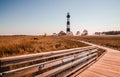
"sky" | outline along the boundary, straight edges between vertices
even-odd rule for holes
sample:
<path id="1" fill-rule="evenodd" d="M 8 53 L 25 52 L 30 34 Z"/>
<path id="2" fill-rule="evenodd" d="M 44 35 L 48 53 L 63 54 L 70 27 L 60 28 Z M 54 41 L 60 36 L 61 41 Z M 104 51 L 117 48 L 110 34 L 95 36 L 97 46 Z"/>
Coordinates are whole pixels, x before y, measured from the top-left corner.
<path id="1" fill-rule="evenodd" d="M 0 0 L 0 35 L 41 35 L 45 33 L 50 34 L 57 33 L 61 31 L 62 30 L 66 32 L 66 18 L 67 12 L 69 12 L 71 16 L 70 21 L 71 25 L 70 23 L 71 30 L 74 34 L 78 31 L 82 32 L 85 28 L 86 29 L 88 30 L 89 34 L 93 34 L 95 32 L 109 31 L 112 30 L 116 31 L 120 30 L 120 0 Z"/>

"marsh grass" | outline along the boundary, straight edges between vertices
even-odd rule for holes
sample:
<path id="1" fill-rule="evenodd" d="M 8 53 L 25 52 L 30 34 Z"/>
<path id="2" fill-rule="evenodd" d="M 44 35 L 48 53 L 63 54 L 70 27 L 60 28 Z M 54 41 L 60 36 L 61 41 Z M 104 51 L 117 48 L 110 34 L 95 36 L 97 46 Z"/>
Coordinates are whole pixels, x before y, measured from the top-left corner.
<path id="1" fill-rule="evenodd" d="M 114 36 L 110 35 L 112 36 L 89 36 L 77 37 L 73 37 L 74 39 L 87 41 L 93 43 L 104 46 L 109 47 L 115 49 L 120 50 L 120 36 L 116 36 L 112 35 Z"/>
<path id="2" fill-rule="evenodd" d="M 58 50 L 67 49 L 86 46 L 88 45 L 78 42 L 77 42 L 70 40 L 71 36 L 69 39 L 66 39 L 66 37 L 58 37 L 46 36 L 48 37 L 40 36 L 1 36 L 0 39 L 0 57 L 5 57 L 10 56 L 21 55 L 26 54 L 37 53 L 46 52 Z"/>

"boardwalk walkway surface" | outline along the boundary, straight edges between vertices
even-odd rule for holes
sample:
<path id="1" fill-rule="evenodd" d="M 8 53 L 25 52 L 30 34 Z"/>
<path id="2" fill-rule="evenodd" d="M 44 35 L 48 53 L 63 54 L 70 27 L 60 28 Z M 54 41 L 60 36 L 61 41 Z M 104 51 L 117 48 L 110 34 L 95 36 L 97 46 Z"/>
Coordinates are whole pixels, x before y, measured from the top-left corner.
<path id="1" fill-rule="evenodd" d="M 92 45 L 97 46 L 101 48 L 108 50 L 107 51 L 99 60 L 87 69 L 76 76 L 79 77 L 120 77 L 120 51 L 105 47 L 93 44 L 87 42 L 81 41 L 82 42 Z"/>

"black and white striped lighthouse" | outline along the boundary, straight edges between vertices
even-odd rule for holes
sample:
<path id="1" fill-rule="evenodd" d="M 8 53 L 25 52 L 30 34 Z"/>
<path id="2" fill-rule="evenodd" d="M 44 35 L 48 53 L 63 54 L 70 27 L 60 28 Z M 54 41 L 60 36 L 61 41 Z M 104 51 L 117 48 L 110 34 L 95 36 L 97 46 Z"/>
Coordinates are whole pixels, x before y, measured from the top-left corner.
<path id="1" fill-rule="evenodd" d="M 70 14 L 68 12 L 66 18 L 67 16 L 67 24 L 66 33 L 70 33 Z"/>

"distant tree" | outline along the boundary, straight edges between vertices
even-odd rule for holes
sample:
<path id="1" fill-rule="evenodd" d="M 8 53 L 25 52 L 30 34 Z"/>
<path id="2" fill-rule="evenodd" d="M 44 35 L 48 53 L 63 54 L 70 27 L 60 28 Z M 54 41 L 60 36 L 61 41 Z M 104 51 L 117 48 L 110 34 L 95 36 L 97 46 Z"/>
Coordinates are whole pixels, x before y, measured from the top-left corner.
<path id="1" fill-rule="evenodd" d="M 100 35 L 102 33 L 100 32 L 95 32 L 95 35 Z"/>
<path id="2" fill-rule="evenodd" d="M 44 36 L 46 37 L 47 35 L 45 32 Z"/>
<path id="3" fill-rule="evenodd" d="M 76 34 L 78 37 L 80 35 L 80 31 L 77 31 Z"/>
<path id="4" fill-rule="evenodd" d="M 60 31 L 58 34 L 58 36 L 63 36 L 67 34 L 63 31 Z"/>
<path id="5" fill-rule="evenodd" d="M 106 32 L 102 32 L 103 34 L 108 35 L 116 35 L 120 34 L 120 31 L 108 31 Z"/>
<path id="6" fill-rule="evenodd" d="M 85 29 L 82 34 L 82 36 L 84 36 L 88 35 L 88 31 Z"/>

